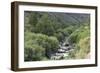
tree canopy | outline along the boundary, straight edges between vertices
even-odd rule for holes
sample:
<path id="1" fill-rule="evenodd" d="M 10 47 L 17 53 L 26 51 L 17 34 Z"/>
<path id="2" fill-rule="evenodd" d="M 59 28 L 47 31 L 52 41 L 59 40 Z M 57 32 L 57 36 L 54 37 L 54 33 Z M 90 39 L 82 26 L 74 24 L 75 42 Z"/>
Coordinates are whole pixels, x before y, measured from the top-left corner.
<path id="1" fill-rule="evenodd" d="M 90 51 L 90 15 L 88 14 L 72 13 L 68 13 L 52 12 L 47 12 L 31 11 L 25 11 L 24 14 L 24 46 L 25 50 L 24 51 L 24 55 L 25 61 L 35 61 L 46 60 L 50 60 L 49 54 L 54 54 L 60 48 L 59 45 L 69 42 L 70 45 L 73 46 L 74 50 L 75 51 L 69 52 L 67 59 L 71 58 L 70 59 L 86 58 Z"/>

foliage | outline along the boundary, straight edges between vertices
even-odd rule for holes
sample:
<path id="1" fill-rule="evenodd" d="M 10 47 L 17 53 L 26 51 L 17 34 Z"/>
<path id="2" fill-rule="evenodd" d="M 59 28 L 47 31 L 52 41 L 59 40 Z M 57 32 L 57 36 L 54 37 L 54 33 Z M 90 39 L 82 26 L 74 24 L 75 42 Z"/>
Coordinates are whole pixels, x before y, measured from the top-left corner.
<path id="1" fill-rule="evenodd" d="M 37 61 L 44 59 L 42 58 L 45 57 L 45 48 L 42 47 L 38 45 L 31 45 L 33 46 L 29 46 L 25 47 L 25 61 L 34 61 L 32 60 Z"/>
<path id="2" fill-rule="evenodd" d="M 74 36 L 71 36 L 71 40 L 72 40 L 74 44 L 75 42 L 75 47 L 73 52 L 70 53 L 70 57 L 73 58 L 78 58 L 78 59 L 82 58 L 83 59 L 84 58 L 89 54 L 90 50 L 90 36 L 89 27 L 87 26 L 83 26 L 85 27 L 81 27 L 81 30 L 79 27 L 80 31 L 74 32 L 74 35 L 73 33 Z M 74 38 L 74 42 L 73 40 Z"/>
<path id="3" fill-rule="evenodd" d="M 90 26 L 89 21 L 90 19 L 88 14 L 84 14 L 70 13 L 51 12 L 41 12 L 33 11 L 35 12 L 29 11 L 25 11 L 24 14 L 24 43 L 25 41 L 24 45 L 25 49 L 24 53 L 25 61 L 34 61 L 47 60 L 51 59 L 47 56 L 49 55 L 56 52 L 59 48 L 59 45 L 64 43 L 69 42 L 71 46 L 73 46 L 74 51 L 69 52 L 69 56 L 65 58 L 67 59 L 71 58 L 72 59 L 81 59 L 86 58 L 87 54 L 89 54 L 90 50 Z"/>
<path id="4" fill-rule="evenodd" d="M 53 37 L 49 37 L 46 35 L 42 34 L 38 34 L 27 32 L 25 32 L 25 59 L 26 61 L 30 60 L 28 61 L 33 60 L 43 60 L 41 59 L 45 57 L 45 53 L 46 54 L 51 51 L 56 51 L 58 47 L 59 43 L 57 39 L 56 38 L 56 37 L 51 36 Z M 47 50 L 49 51 L 46 51 Z"/>

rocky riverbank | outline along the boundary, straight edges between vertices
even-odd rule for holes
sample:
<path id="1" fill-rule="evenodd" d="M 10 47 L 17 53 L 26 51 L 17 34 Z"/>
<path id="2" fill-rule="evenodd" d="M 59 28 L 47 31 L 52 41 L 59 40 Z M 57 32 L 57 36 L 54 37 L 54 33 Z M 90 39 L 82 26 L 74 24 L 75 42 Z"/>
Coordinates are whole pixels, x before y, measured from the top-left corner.
<path id="1" fill-rule="evenodd" d="M 59 49 L 54 53 L 50 55 L 50 59 L 53 60 L 57 60 L 64 59 L 69 56 L 69 52 L 73 50 L 73 48 L 69 43 L 65 43 L 65 41 L 63 44 L 59 45 Z"/>

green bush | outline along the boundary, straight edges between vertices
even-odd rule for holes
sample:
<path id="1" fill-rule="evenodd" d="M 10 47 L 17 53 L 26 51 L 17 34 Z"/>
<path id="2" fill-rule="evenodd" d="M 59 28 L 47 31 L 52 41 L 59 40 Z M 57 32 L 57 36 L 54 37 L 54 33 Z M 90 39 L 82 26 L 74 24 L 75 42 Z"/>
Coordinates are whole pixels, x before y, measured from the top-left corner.
<path id="1" fill-rule="evenodd" d="M 42 34 L 37 34 L 33 33 L 25 32 L 25 60 L 42 60 L 42 58 L 46 57 L 48 57 L 44 55 L 47 54 L 50 52 L 56 51 L 59 46 L 58 47 L 59 43 L 59 42 L 56 37 L 54 37 L 50 36 L 50 37 L 46 35 Z"/>
<path id="2" fill-rule="evenodd" d="M 42 47 L 38 45 L 31 45 L 33 46 L 29 46 L 25 47 L 25 61 L 38 61 L 43 59 L 44 56 L 45 58 L 45 48 Z"/>
<path id="3" fill-rule="evenodd" d="M 71 42 L 75 44 L 74 49 L 75 50 L 68 55 L 72 58 L 81 59 L 87 58 L 85 57 L 89 54 L 90 50 L 90 31 L 88 30 L 90 30 L 88 26 L 84 26 L 83 28 L 83 26 L 79 28 L 79 30 L 72 35 L 71 34 L 70 40 L 71 38 Z"/>
<path id="4" fill-rule="evenodd" d="M 83 59 L 86 58 L 90 51 L 90 38 L 88 37 L 85 38 L 80 40 L 78 44 L 78 45 L 80 48 L 76 53 L 76 55 L 75 53 L 76 58 L 81 59 L 79 58 Z"/>

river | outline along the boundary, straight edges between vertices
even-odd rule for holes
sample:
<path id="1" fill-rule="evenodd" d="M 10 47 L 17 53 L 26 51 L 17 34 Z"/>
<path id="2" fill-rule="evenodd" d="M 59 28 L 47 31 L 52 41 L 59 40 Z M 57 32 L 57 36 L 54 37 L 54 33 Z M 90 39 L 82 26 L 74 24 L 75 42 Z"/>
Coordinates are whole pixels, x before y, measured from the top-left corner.
<path id="1" fill-rule="evenodd" d="M 73 47 L 67 42 L 68 43 L 65 42 L 59 45 L 59 49 L 57 49 L 57 51 L 55 53 L 51 54 L 51 55 L 50 59 L 53 60 L 58 60 L 67 58 L 69 56 L 69 52 L 73 50 Z"/>

